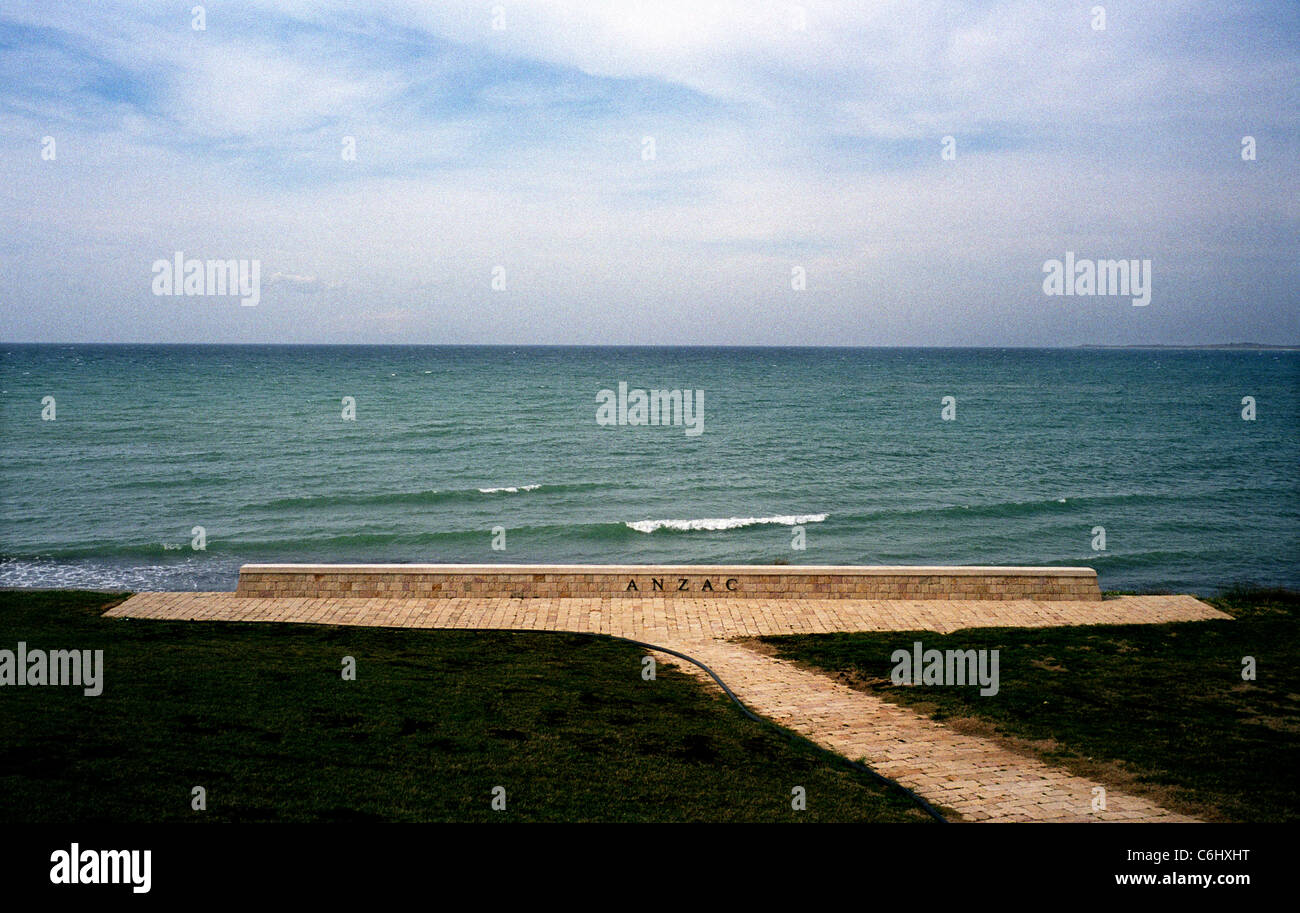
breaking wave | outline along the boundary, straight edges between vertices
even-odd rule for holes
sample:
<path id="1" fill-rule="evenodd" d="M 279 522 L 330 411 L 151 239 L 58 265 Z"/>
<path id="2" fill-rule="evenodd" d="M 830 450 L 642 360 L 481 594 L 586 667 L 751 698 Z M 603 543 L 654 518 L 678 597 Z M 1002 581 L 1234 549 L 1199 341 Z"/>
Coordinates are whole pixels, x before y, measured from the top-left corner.
<path id="1" fill-rule="evenodd" d="M 735 529 L 759 525 L 784 525 L 791 526 L 825 521 L 829 515 L 825 513 L 818 514 L 774 516 L 770 517 L 720 518 L 650 520 L 625 522 L 625 526 L 638 532 L 653 533 L 661 529 L 675 531 L 696 531 L 701 530 L 714 531 Z"/>

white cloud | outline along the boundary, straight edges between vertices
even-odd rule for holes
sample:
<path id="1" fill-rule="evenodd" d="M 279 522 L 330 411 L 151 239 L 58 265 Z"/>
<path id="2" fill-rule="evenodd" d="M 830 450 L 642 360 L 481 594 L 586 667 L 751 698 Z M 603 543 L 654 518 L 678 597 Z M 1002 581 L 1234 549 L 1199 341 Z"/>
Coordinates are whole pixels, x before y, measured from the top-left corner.
<path id="1" fill-rule="evenodd" d="M 253 135 L 273 136 L 311 128 L 340 114 L 390 102 L 404 87 L 402 80 L 394 73 L 371 73 L 331 66 L 320 60 L 286 58 L 273 46 L 249 47 L 224 44 L 203 47 L 196 54 L 183 79 L 174 80 L 171 103 L 179 121 L 194 135 L 223 138 Z"/>
<path id="2" fill-rule="evenodd" d="M 698 342 L 1075 342 L 1067 333 L 1182 331 L 1227 296 L 1195 284 L 1217 271 L 1234 292 L 1254 279 L 1260 288 L 1286 287 L 1298 214 L 1282 132 L 1295 121 L 1294 104 L 1277 100 L 1296 73 L 1295 55 L 1229 45 L 1208 54 L 1184 46 L 1186 3 L 1117 6 L 1107 33 L 1094 33 L 1076 5 L 807 2 L 808 30 L 789 28 L 789 4 L 665 2 L 506 4 L 508 29 L 492 32 L 488 3 L 269 4 L 238 20 L 213 7 L 203 34 L 168 7 L 109 6 L 102 12 L 31 8 L 14 12 L 91 47 L 102 66 L 140 79 L 143 101 L 103 101 L 89 120 L 72 104 L 20 93 L 0 121 L 0 148 L 13 179 L 0 189 L 3 289 L 17 303 L 0 318 L 0 338 L 46 337 L 67 309 L 65 288 L 78 286 L 79 332 L 163 337 L 179 331 L 175 314 L 147 295 L 148 262 L 168 251 L 263 260 L 270 295 L 254 314 L 191 306 L 184 328 L 210 339 L 348 339 L 363 331 L 391 341 Z M 1037 294 L 1039 264 L 1069 245 L 1112 256 L 1151 256 L 1168 292 L 1141 328 L 1119 314 L 1069 315 Z M 1276 301 L 1242 312 L 1243 328 L 1270 323 L 1282 334 L 1300 330 L 1294 310 Z M 92 65 L 61 52 L 35 83 L 74 81 Z M 1245 129 L 1265 137 L 1263 160 L 1247 166 L 1235 154 Z M 32 137 L 59 135 L 60 160 L 40 162 Z M 809 270 L 809 292 L 792 297 L 787 281 L 793 261 Z M 957 162 L 939 159 L 939 137 L 957 136 Z M 492 266 L 506 266 L 508 291 L 491 291 Z M 340 158 L 341 135 L 356 137 L 357 161 Z M 656 159 L 641 160 L 643 136 L 655 136 Z"/>

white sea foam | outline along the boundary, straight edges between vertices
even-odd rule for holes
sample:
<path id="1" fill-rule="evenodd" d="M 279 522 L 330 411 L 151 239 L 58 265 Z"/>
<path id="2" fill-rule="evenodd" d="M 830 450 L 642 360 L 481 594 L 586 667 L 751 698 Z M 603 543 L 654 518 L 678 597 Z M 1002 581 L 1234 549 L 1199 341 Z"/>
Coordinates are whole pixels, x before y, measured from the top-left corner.
<path id="1" fill-rule="evenodd" d="M 188 557 L 174 564 L 115 564 L 89 559 L 60 560 L 0 558 L 0 587 L 147 591 L 222 590 L 232 589 L 239 566 Z"/>
<path id="2" fill-rule="evenodd" d="M 682 531 L 704 530 L 713 531 L 734 529 L 757 525 L 783 525 L 792 526 L 807 523 L 824 522 L 829 514 L 819 514 L 774 516 L 768 517 L 720 518 L 653 520 L 626 522 L 626 526 L 639 532 L 652 533 L 660 529 L 668 529 Z"/>
<path id="3" fill-rule="evenodd" d="M 480 493 L 515 493 L 521 491 L 530 491 L 542 488 L 541 484 L 533 484 L 531 485 L 494 487 L 488 488 L 477 488 Z"/>

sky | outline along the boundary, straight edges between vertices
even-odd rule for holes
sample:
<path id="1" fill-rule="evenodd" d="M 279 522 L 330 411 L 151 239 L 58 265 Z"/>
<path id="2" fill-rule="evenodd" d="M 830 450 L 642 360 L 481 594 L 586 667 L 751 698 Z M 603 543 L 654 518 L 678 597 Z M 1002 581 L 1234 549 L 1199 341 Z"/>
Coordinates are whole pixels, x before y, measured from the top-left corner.
<path id="1" fill-rule="evenodd" d="M 785 2 L 696 0 L 496 2 L 65 3 L 0 1 L 0 341 L 70 342 L 1066 346 L 1082 344 L 1300 343 L 1300 5 L 1293 2 Z M 1119 295 L 1046 295 L 1044 265 L 1069 253 L 1079 260 L 1150 260 L 1150 304 Z M 183 258 L 256 261 L 260 285 L 256 307 L 228 294 L 157 295 L 156 262 Z"/>

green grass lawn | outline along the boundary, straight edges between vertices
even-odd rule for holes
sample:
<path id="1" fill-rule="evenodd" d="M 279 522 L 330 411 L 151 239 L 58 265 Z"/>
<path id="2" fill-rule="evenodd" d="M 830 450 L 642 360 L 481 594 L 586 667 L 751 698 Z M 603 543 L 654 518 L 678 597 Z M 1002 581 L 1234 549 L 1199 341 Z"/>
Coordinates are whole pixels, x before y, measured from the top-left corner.
<path id="1" fill-rule="evenodd" d="M 78 687 L 0 687 L 0 820 L 7 822 L 306 821 L 928 821 L 910 802 L 814 748 L 745 718 L 725 697 L 707 691 L 691 677 L 661 665 L 655 682 L 641 680 L 641 648 L 590 636 L 374 629 L 298 625 L 143 621 L 99 617 L 122 595 L 78 592 L 0 591 L 0 649 L 104 649 L 103 695 L 87 698 Z M 206 787 L 207 811 L 190 810 L 193 786 Z M 791 789 L 806 788 L 807 811 L 791 810 Z M 490 809 L 494 786 L 506 787 L 506 811 Z M 356 657 L 357 681 L 341 679 L 344 656 Z"/>
<path id="2" fill-rule="evenodd" d="M 968 629 L 945 636 L 930 632 L 894 632 L 761 638 L 765 648 L 888 700 L 917 708 L 961 730 L 994 737 L 1075 771 L 1149 796 L 1169 806 L 1219 821 L 1296 821 L 1300 810 L 1300 594 L 1270 591 L 1232 593 L 1210 601 L 1236 620 L 1149 625 Z M 997 695 L 980 697 L 977 687 L 892 685 L 892 652 L 918 640 L 928 649 L 999 649 L 1001 686 Z M 1258 677 L 1252 682 L 1242 680 L 1242 658 L 1255 657 Z"/>

